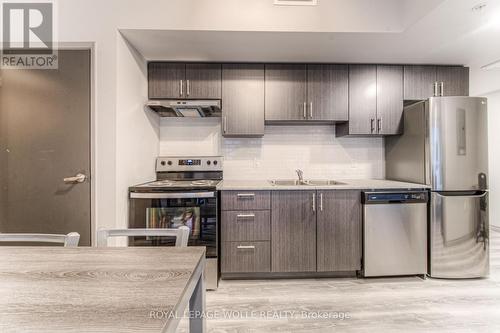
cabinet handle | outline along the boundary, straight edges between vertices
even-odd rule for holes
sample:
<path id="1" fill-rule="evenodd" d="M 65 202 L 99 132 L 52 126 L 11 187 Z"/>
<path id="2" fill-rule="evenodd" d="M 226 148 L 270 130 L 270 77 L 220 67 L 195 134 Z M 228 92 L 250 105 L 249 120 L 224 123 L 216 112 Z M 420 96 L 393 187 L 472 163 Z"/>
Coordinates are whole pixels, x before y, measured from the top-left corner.
<path id="1" fill-rule="evenodd" d="M 383 119 L 379 118 L 377 120 L 377 132 L 380 133 L 381 131 L 382 124 L 382 120 Z"/>
<path id="2" fill-rule="evenodd" d="M 187 92 L 186 93 L 188 97 L 190 94 L 190 80 L 186 80 L 186 88 Z"/>
<path id="3" fill-rule="evenodd" d="M 183 94 L 183 80 L 181 80 L 179 81 L 180 89 L 180 95 L 182 98 Z"/>
<path id="4" fill-rule="evenodd" d="M 223 132 L 226 133 L 227 133 L 227 118 L 225 115 L 223 118 Z"/>
<path id="5" fill-rule="evenodd" d="M 434 96 L 437 97 L 438 95 L 438 83 L 436 82 L 434 82 L 434 87 L 433 85 L 434 89 Z"/>
<path id="6" fill-rule="evenodd" d="M 320 211 L 323 211 L 323 193 L 320 193 Z"/>
<path id="7" fill-rule="evenodd" d="M 307 119 L 307 112 L 306 107 L 307 109 L 306 105 L 306 102 L 304 102 L 303 105 L 303 118 L 306 119 Z"/>
<path id="8" fill-rule="evenodd" d="M 375 128 L 374 124 L 375 120 L 376 119 L 372 118 L 370 119 L 371 133 L 373 133 L 375 129 Z"/>
<path id="9" fill-rule="evenodd" d="M 246 246 L 241 245 L 237 246 L 237 249 L 255 249 L 255 246 Z"/>
<path id="10" fill-rule="evenodd" d="M 255 214 L 239 214 L 238 213 L 237 218 L 255 218 Z"/>
<path id="11" fill-rule="evenodd" d="M 313 102 L 310 102 L 310 118 L 313 119 Z"/>
<path id="12" fill-rule="evenodd" d="M 312 209 L 314 213 L 316 210 L 316 193 L 313 193 L 312 196 Z"/>
<path id="13" fill-rule="evenodd" d="M 440 96 L 444 96 L 444 82 L 440 82 Z"/>
<path id="14" fill-rule="evenodd" d="M 238 193 L 237 196 L 239 198 L 254 198 L 255 196 L 255 194 L 253 193 Z"/>

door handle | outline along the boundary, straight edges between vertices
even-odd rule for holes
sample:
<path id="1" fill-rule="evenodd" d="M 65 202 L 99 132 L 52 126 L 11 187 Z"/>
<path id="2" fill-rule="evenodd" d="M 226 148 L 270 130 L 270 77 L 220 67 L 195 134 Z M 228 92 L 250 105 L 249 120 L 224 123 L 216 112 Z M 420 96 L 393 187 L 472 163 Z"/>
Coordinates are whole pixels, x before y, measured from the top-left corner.
<path id="1" fill-rule="evenodd" d="M 225 115 L 223 118 L 223 132 L 226 133 L 227 133 L 227 118 Z"/>
<path id="2" fill-rule="evenodd" d="M 382 120 L 380 117 L 378 120 L 377 118 L 377 132 L 379 133 L 381 132 Z"/>
<path id="3" fill-rule="evenodd" d="M 437 97 L 438 95 L 438 83 L 436 82 L 435 81 L 433 86 L 434 90 L 434 96 Z"/>
<path id="4" fill-rule="evenodd" d="M 375 128 L 374 124 L 375 120 L 376 119 L 372 118 L 370 119 L 371 133 L 373 133 L 375 129 Z"/>
<path id="5" fill-rule="evenodd" d="M 180 95 L 182 98 L 183 94 L 183 80 L 181 80 L 179 81 L 180 91 Z"/>
<path id="6" fill-rule="evenodd" d="M 310 102 L 310 118 L 313 119 L 313 102 Z"/>
<path id="7" fill-rule="evenodd" d="M 189 96 L 190 94 L 190 80 L 186 80 L 186 95 Z"/>
<path id="8" fill-rule="evenodd" d="M 320 193 L 320 211 L 323 211 L 323 193 Z"/>
<path id="9" fill-rule="evenodd" d="M 312 209 L 314 213 L 316 210 L 316 193 L 313 193 L 312 196 Z"/>
<path id="10" fill-rule="evenodd" d="M 440 96 L 444 96 L 444 82 L 440 82 Z"/>
<path id="11" fill-rule="evenodd" d="M 307 119 L 307 112 L 306 108 L 307 110 L 306 102 L 304 102 L 303 105 L 303 118 L 306 119 Z"/>
<path id="12" fill-rule="evenodd" d="M 85 174 L 79 173 L 78 174 L 72 177 L 68 177 L 63 179 L 64 183 L 71 184 L 84 183 L 87 178 L 87 176 Z"/>

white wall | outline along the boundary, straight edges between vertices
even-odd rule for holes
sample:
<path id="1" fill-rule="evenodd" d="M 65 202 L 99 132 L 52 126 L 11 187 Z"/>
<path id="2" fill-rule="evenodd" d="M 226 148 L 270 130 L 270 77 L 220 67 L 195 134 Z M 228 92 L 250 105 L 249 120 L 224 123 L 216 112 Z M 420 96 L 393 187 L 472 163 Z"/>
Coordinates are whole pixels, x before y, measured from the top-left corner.
<path id="1" fill-rule="evenodd" d="M 230 179 L 257 180 L 283 178 L 296 178 L 295 170 L 299 168 L 303 170 L 306 178 L 348 179 L 371 178 L 383 178 L 385 174 L 385 166 L 383 138 L 336 138 L 334 126 L 267 126 L 264 138 L 221 138 L 220 119 L 163 119 L 161 123 L 160 136 L 160 155 L 184 155 L 190 153 L 204 155 L 224 155 L 224 179 Z"/>

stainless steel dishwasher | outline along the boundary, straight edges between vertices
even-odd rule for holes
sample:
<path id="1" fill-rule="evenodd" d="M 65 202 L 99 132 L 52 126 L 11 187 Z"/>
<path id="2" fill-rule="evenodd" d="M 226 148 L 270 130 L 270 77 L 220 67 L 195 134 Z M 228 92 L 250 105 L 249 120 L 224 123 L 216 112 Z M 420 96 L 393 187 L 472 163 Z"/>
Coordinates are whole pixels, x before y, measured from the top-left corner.
<path id="1" fill-rule="evenodd" d="M 427 275 L 427 245 L 428 191 L 403 191 L 401 192 L 363 192 L 363 253 L 364 277 L 415 275 Z"/>

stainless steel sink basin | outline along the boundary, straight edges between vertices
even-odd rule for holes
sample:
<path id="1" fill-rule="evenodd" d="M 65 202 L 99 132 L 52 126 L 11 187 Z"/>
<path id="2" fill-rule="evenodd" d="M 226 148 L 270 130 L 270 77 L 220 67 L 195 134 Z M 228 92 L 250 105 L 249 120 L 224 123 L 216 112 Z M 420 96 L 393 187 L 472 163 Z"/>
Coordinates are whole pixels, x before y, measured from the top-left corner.
<path id="1" fill-rule="evenodd" d="M 291 180 L 287 179 L 285 180 L 270 180 L 269 182 L 274 185 L 279 186 L 328 186 L 341 185 L 345 185 L 345 183 L 340 182 L 333 180 L 306 180 L 302 181 L 296 180 Z"/>
<path id="2" fill-rule="evenodd" d="M 271 180 L 270 183 L 277 186 L 289 186 L 306 185 L 311 185 L 306 181 L 292 180 Z"/>

